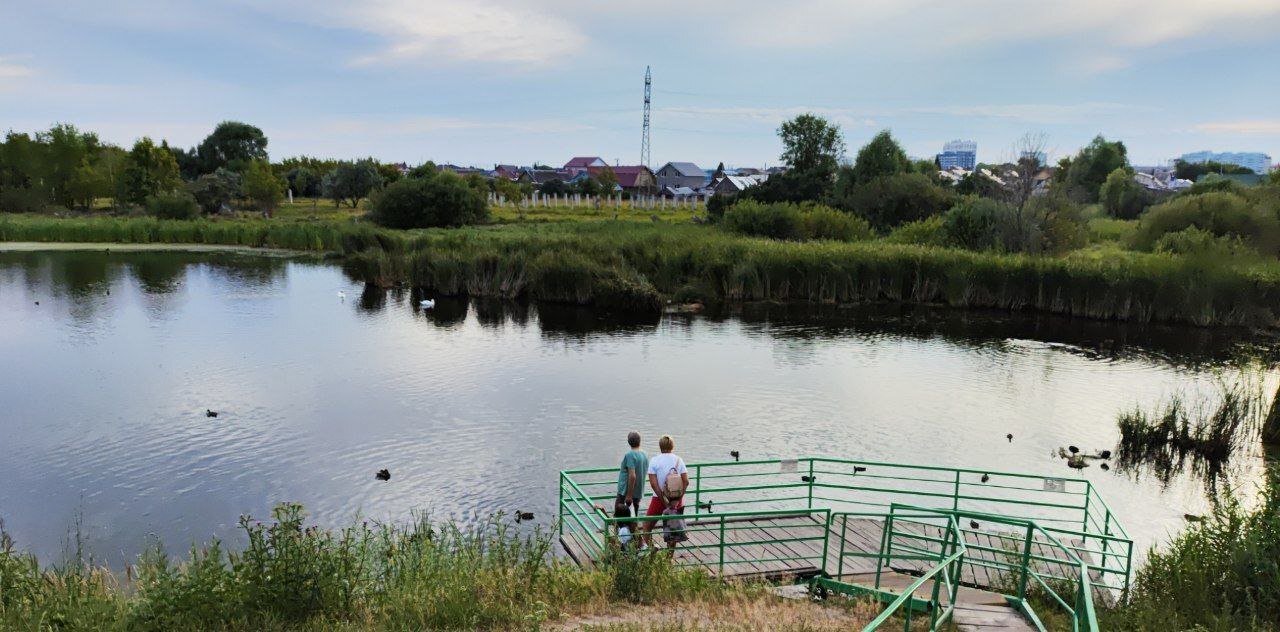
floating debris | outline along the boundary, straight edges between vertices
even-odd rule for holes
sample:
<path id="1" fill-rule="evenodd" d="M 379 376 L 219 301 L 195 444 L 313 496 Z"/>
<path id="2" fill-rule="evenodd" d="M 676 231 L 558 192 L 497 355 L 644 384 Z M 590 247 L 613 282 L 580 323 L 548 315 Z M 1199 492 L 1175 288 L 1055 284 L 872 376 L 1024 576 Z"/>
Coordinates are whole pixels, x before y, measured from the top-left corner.
<path id="1" fill-rule="evenodd" d="M 391 477 L 389 470 L 384 468 L 380 470 L 375 474 L 375 479 L 383 481 L 389 481 Z"/>

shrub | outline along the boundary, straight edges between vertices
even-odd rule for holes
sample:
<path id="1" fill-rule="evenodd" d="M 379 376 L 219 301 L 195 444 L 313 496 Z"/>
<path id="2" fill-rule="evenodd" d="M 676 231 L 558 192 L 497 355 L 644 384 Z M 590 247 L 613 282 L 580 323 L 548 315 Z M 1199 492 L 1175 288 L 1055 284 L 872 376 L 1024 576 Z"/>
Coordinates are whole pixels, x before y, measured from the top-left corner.
<path id="1" fill-rule="evenodd" d="M 1230 236 L 1217 236 L 1206 230 L 1195 227 L 1190 227 L 1183 230 L 1164 234 L 1156 242 L 1153 248 L 1155 252 L 1192 256 L 1214 258 L 1255 255 L 1259 254 L 1238 237 Z"/>
<path id="2" fill-rule="evenodd" d="M 839 211 L 826 206 L 816 206 L 801 212 L 801 234 L 806 239 L 843 241 L 847 242 L 867 240 L 874 236 L 873 230 L 868 222 L 860 217 Z"/>
<path id="3" fill-rule="evenodd" d="M 1163 235 L 1197 227 L 1218 237 L 1237 237 L 1260 252 L 1269 255 L 1280 253 L 1280 221 L 1275 214 L 1234 193 L 1215 192 L 1191 196 L 1182 196 L 1151 208 L 1142 218 L 1134 238 L 1134 245 L 1141 250 L 1152 250 Z"/>
<path id="4" fill-rule="evenodd" d="M 1210 174 L 1200 179 L 1185 191 L 1183 192 L 1183 196 L 1192 196 L 1215 192 L 1231 192 L 1239 194 L 1244 194 L 1245 187 L 1234 180 L 1223 177 L 1217 174 Z"/>
<path id="5" fill-rule="evenodd" d="M 941 215 L 899 225 L 884 239 L 890 243 L 940 247 L 947 245 L 948 239 L 944 223 L 944 219 Z"/>
<path id="6" fill-rule="evenodd" d="M 243 192 L 255 209 L 268 212 L 274 209 L 284 196 L 284 183 L 275 175 L 266 161 L 256 160 L 249 163 L 244 173 L 243 180 Z"/>
<path id="7" fill-rule="evenodd" d="M 375 197 L 372 203 L 371 217 L 374 222 L 390 228 L 403 228 L 453 227 L 481 222 L 487 219 L 488 208 L 483 196 L 468 186 L 459 177 L 442 173 L 435 177 L 423 179 L 415 178 L 405 178 L 390 185 Z"/>
<path id="8" fill-rule="evenodd" d="M 217 213 L 230 204 L 232 200 L 240 195 L 241 187 L 241 175 L 224 168 L 220 168 L 213 173 L 205 174 L 188 184 L 188 188 L 203 212 L 208 214 Z"/>
<path id="9" fill-rule="evenodd" d="M 1003 223 L 1011 221 L 1014 210 L 1006 204 L 987 198 L 966 196 L 942 216 L 943 229 L 947 243 L 970 250 L 984 250 L 998 247 L 1003 245 L 997 233 Z"/>
<path id="10" fill-rule="evenodd" d="M 43 193 L 33 188 L 18 188 L 0 188 L 0 212 L 15 213 L 34 213 L 43 209 L 47 201 Z"/>
<path id="11" fill-rule="evenodd" d="M 867 182 L 845 187 L 837 187 L 837 191 L 833 196 L 833 205 L 840 209 L 860 215 L 878 229 L 890 229 L 900 224 L 926 218 L 940 213 L 951 206 L 954 194 L 949 190 L 933 183 L 927 176 L 916 173 L 900 173 L 893 175 L 876 177 Z"/>
<path id="12" fill-rule="evenodd" d="M 328 173 L 323 177 L 321 186 L 325 196 L 331 199 L 339 206 L 345 201 L 354 209 L 361 200 L 382 185 L 382 178 L 374 161 L 367 159 L 357 162 L 340 162 Z"/>
<path id="13" fill-rule="evenodd" d="M 794 204 L 784 203 L 767 204 L 751 200 L 743 200 L 736 203 L 725 212 L 723 220 L 726 229 L 740 234 L 788 240 L 801 239 L 801 215 L 798 207 Z"/>
<path id="14" fill-rule="evenodd" d="M 174 191 L 176 192 L 159 193 L 148 198 L 146 202 L 147 213 L 162 219 L 191 219 L 199 215 L 200 207 L 192 195 L 184 191 Z"/>
<path id="15" fill-rule="evenodd" d="M 1102 206 L 1109 216 L 1121 219 L 1135 219 L 1153 203 L 1153 195 L 1140 184 L 1134 180 L 1132 170 L 1126 167 L 1116 169 L 1110 173 L 1101 187 L 1099 196 Z"/>

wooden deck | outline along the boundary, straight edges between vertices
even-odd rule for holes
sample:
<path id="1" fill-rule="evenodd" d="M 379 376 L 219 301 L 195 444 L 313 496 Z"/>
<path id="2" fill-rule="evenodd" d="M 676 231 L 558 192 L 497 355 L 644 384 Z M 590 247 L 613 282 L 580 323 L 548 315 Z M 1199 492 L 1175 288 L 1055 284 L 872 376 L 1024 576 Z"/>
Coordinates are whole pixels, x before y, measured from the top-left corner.
<path id="1" fill-rule="evenodd" d="M 701 567 L 714 576 L 726 578 L 781 580 L 812 577 L 825 569 L 834 579 L 873 586 L 884 526 L 882 521 L 869 518 L 834 519 L 827 541 L 825 558 L 823 536 L 827 525 L 808 513 L 755 519 L 751 518 L 725 520 L 723 561 L 721 556 L 719 521 L 691 515 L 688 521 L 690 539 L 675 548 L 675 563 Z M 964 529 L 964 537 L 970 548 L 960 577 L 961 585 L 982 590 L 1010 591 L 1015 579 L 987 566 L 982 562 L 1020 563 L 1024 535 L 1006 532 Z M 937 544 L 919 538 L 942 538 L 942 528 L 899 521 L 895 526 L 894 553 L 907 555 L 909 547 L 932 551 L 937 550 Z M 1039 572 L 1070 577 L 1074 571 L 1063 551 L 1044 542 L 1033 541 L 1032 554 L 1047 559 L 1031 561 Z M 882 576 L 893 573 L 914 576 L 933 566 L 927 561 L 893 559 L 881 570 Z M 588 552 L 593 549 L 567 536 L 560 540 L 566 551 L 581 566 L 592 566 L 595 561 Z M 655 542 L 660 544 L 661 538 L 655 529 Z"/>

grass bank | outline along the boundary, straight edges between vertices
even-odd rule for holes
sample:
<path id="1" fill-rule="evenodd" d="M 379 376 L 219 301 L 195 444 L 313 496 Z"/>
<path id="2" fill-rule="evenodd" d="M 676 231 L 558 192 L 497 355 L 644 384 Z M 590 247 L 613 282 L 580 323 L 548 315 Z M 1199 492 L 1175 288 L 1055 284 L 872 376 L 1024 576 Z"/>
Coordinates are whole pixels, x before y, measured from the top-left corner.
<path id="1" fill-rule="evenodd" d="M 344 255 L 344 268 L 354 277 L 382 287 L 404 282 L 446 295 L 538 299 L 633 310 L 657 310 L 664 301 L 691 302 L 790 301 L 832 303 L 879 301 L 1036 311 L 1101 319 L 1275 328 L 1280 325 L 1280 262 L 1212 259 L 1094 247 L 1059 257 L 982 252 L 872 240 L 852 243 L 778 241 L 730 234 L 716 227 L 667 220 L 534 222 L 444 230 L 388 231 L 350 220 L 206 219 L 188 221 L 106 217 L 1 216 L 0 241 L 216 244 L 279 248 Z"/>
<path id="2" fill-rule="evenodd" d="M 778 629 L 811 630 L 855 629 L 870 620 L 876 610 L 865 606 L 784 603 L 761 586 L 718 583 L 702 573 L 672 569 L 663 556 L 622 557 L 598 570 L 585 571 L 561 563 L 551 556 L 551 538 L 546 532 L 519 534 L 499 518 L 468 528 L 420 520 L 405 527 L 361 524 L 334 531 L 305 526 L 301 506 L 278 506 L 272 521 L 240 520 L 248 542 L 241 552 L 227 552 L 219 542 L 193 549 L 179 562 L 154 549 L 120 574 L 79 559 L 45 569 L 34 558 L 17 552 L 7 537 L 0 546 L 0 628 L 7 630 L 262 630 L 579 629 L 582 624 L 612 629 L 648 629 L 650 623 L 667 624 L 673 615 L 693 622 L 733 612 L 760 622 L 776 622 Z"/>

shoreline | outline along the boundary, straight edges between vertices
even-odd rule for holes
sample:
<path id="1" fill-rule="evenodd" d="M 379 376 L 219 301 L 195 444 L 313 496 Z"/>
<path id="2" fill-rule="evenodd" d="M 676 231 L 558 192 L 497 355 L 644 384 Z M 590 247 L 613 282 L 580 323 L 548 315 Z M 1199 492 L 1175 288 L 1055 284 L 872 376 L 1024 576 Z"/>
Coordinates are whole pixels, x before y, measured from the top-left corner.
<path id="1" fill-rule="evenodd" d="M 169 252 L 202 253 L 221 252 L 279 257 L 315 257 L 318 253 L 277 248 L 234 245 L 212 244 L 172 243 L 87 242 L 44 242 L 22 241 L 0 241 L 0 252 L 40 252 L 45 251 L 60 252 Z"/>

